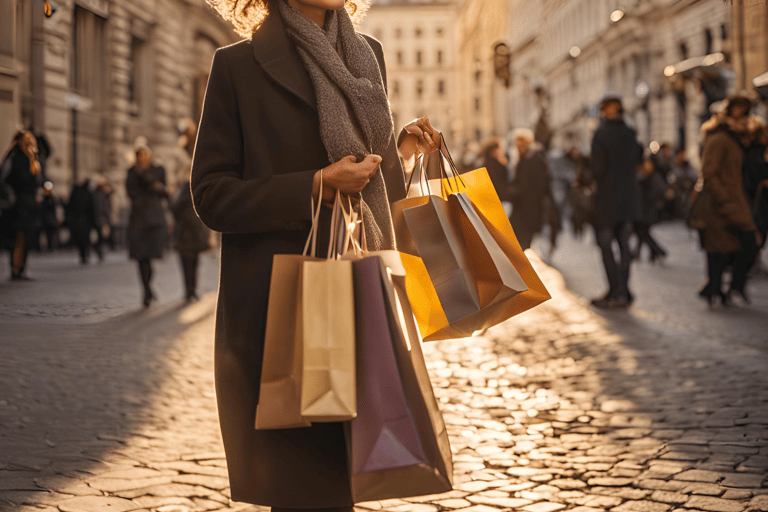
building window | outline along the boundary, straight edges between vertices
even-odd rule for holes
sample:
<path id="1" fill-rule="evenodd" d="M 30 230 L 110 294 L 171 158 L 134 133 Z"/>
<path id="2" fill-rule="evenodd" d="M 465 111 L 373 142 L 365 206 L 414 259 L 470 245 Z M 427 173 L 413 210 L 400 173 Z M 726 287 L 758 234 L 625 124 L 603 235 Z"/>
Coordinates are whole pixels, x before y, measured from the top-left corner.
<path id="1" fill-rule="evenodd" d="M 475 97 L 474 100 L 474 109 L 476 112 L 480 112 L 481 110 L 481 98 L 477 97 Z"/>
<path id="2" fill-rule="evenodd" d="M 416 27 L 414 31 L 414 34 L 416 38 L 420 38 L 422 35 L 423 31 L 421 27 Z"/>
<path id="3" fill-rule="evenodd" d="M 415 54 L 415 59 L 416 65 L 420 65 L 419 66 L 422 64 L 422 52 L 421 50 L 417 50 Z"/>
<path id="4" fill-rule="evenodd" d="M 728 33 L 726 24 L 721 24 L 720 27 L 721 39 L 724 41 L 728 39 Z"/>
<path id="5" fill-rule="evenodd" d="M 400 85 L 399 80 L 394 80 L 392 84 L 392 95 L 393 97 L 397 97 L 399 95 L 400 91 Z"/>
<path id="6" fill-rule="evenodd" d="M 140 19 L 133 19 L 131 25 L 131 40 L 129 66 L 129 94 L 130 114 L 136 117 L 147 118 L 151 112 L 151 94 L 153 87 L 153 75 L 150 42 L 151 27 Z"/>
<path id="7" fill-rule="evenodd" d="M 402 36 L 402 30 L 400 27 L 396 27 L 394 32 L 394 36 L 396 39 L 400 39 Z"/>
<path id="8" fill-rule="evenodd" d="M 89 98 L 97 105 L 107 96 L 106 37 L 106 20 L 85 8 L 76 5 L 75 9 L 74 38 L 71 80 L 72 89 L 79 94 Z"/>
<path id="9" fill-rule="evenodd" d="M 16 0 L 0 0 L 0 55 L 10 56 L 14 56 L 15 22 L 16 18 L 15 13 Z"/>
<path id="10" fill-rule="evenodd" d="M 443 27 L 437 27 L 435 31 L 437 37 L 441 37 L 444 35 L 444 31 Z"/>
<path id="11" fill-rule="evenodd" d="M 403 63 L 403 52 L 401 51 L 397 51 L 396 56 L 396 60 L 398 65 L 402 65 Z"/>
<path id="12" fill-rule="evenodd" d="M 476 85 L 480 85 L 481 84 L 482 76 L 482 71 L 479 70 L 475 72 L 475 76 L 474 77 Z"/>
<path id="13" fill-rule="evenodd" d="M 704 30 L 705 44 L 705 55 L 708 55 L 712 53 L 713 47 L 713 36 L 712 31 L 708 28 Z"/>
<path id="14" fill-rule="evenodd" d="M 416 84 L 416 94 L 417 98 L 421 99 L 423 95 L 424 91 L 424 89 L 423 80 L 418 80 Z"/>
<path id="15" fill-rule="evenodd" d="M 441 79 L 437 81 L 437 91 L 438 95 L 443 96 L 445 93 L 445 81 Z"/>
<path id="16" fill-rule="evenodd" d="M 443 52 L 442 50 L 438 50 L 436 54 L 436 58 L 437 64 L 442 64 L 443 62 Z"/>
<path id="17" fill-rule="evenodd" d="M 688 59 L 689 52 L 687 44 L 685 42 L 681 42 L 679 45 L 679 50 L 681 57 L 682 61 Z"/>

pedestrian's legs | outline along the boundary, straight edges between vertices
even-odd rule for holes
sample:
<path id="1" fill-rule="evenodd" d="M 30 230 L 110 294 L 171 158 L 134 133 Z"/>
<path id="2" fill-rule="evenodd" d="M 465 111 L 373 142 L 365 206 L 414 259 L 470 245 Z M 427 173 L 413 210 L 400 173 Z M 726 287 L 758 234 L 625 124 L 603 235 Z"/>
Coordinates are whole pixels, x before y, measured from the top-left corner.
<path id="1" fill-rule="evenodd" d="M 722 276 L 729 262 L 730 254 L 720 253 L 707 253 L 707 261 L 708 281 L 699 293 L 702 297 L 706 298 L 711 305 L 714 301 L 714 297 L 719 297 L 724 305 L 727 303 L 727 297 L 722 291 Z"/>
<path id="2" fill-rule="evenodd" d="M 748 304 L 750 301 L 745 289 L 748 274 L 759 254 L 759 250 L 754 232 L 740 232 L 740 239 L 742 247 L 742 251 L 736 253 L 733 263 L 733 275 L 729 291 L 729 295 L 736 293 L 740 295 Z"/>
<path id="3" fill-rule="evenodd" d="M 150 285 L 152 274 L 151 259 L 143 259 L 138 261 L 139 270 L 144 292 L 144 296 L 143 303 L 145 307 L 148 307 L 151 301 L 155 298 L 151 290 Z"/>
<path id="4" fill-rule="evenodd" d="M 616 227 L 615 234 L 620 250 L 619 276 L 617 284 L 616 296 L 621 299 L 626 299 L 630 302 L 634 299 L 628 289 L 631 261 L 631 254 L 629 244 L 629 240 L 633 227 L 631 222 L 625 222 Z"/>
<path id="5" fill-rule="evenodd" d="M 190 264 L 191 266 L 190 271 L 191 279 L 190 283 L 191 285 L 190 289 L 192 293 L 192 298 L 197 300 L 197 293 L 196 293 L 198 272 L 199 260 L 199 254 L 196 254 L 190 258 Z"/>
<path id="6" fill-rule="evenodd" d="M 79 245 L 78 247 L 81 263 L 82 264 L 87 264 L 88 262 L 90 251 L 90 245 L 87 241 Z"/>
<path id="7" fill-rule="evenodd" d="M 47 227 L 46 230 L 47 249 L 49 252 L 53 251 L 57 249 L 59 244 L 58 231 L 58 227 Z"/>
<path id="8" fill-rule="evenodd" d="M 604 266 L 609 285 L 609 289 L 606 298 L 615 297 L 617 292 L 619 273 L 619 268 L 615 260 L 612 244 L 614 236 L 614 230 L 610 228 L 596 230 L 597 243 L 601 251 Z"/>
<path id="9" fill-rule="evenodd" d="M 26 265 L 28 250 L 26 234 L 22 231 L 18 231 L 16 235 L 16 240 L 12 255 L 12 279 L 22 279 Z"/>
<path id="10" fill-rule="evenodd" d="M 196 290 L 196 277 L 195 275 L 197 267 L 197 256 L 185 256 L 180 254 L 180 259 L 183 273 L 185 288 L 186 300 L 189 301 L 196 297 L 195 288 Z"/>
<path id="11" fill-rule="evenodd" d="M 105 237 L 103 235 L 103 230 L 100 226 L 96 228 L 97 234 L 97 240 L 94 246 L 94 248 L 100 261 L 103 261 L 104 258 L 103 253 L 103 246 L 106 241 Z"/>

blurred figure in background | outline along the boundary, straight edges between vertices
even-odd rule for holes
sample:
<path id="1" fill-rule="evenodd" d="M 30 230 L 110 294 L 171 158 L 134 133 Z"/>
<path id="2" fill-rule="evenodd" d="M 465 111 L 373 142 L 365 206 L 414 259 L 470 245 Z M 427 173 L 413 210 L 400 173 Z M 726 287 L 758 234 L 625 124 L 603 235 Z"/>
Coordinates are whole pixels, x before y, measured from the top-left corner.
<path id="1" fill-rule="evenodd" d="M 513 138 L 519 154 L 519 159 L 515 171 L 515 175 L 509 186 L 509 196 L 513 205 L 513 210 L 510 220 L 513 228 L 523 250 L 530 248 L 534 235 L 540 231 L 545 222 L 545 198 L 550 197 L 550 176 L 546 160 L 542 150 L 534 145 L 534 134 L 530 129 L 519 128 L 513 132 Z"/>
<path id="2" fill-rule="evenodd" d="M 197 278 L 200 253 L 210 248 L 210 231 L 198 217 L 194 209 L 189 182 L 178 184 L 171 203 L 171 209 L 175 220 L 174 233 L 176 248 L 179 255 L 186 294 L 185 299 L 190 302 L 199 298 L 197 294 Z"/>
<path id="3" fill-rule="evenodd" d="M 111 219 L 112 213 L 112 198 L 113 190 L 106 177 L 102 175 L 97 178 L 97 185 L 93 193 L 95 213 L 95 221 L 98 238 L 95 245 L 95 249 L 100 260 L 103 261 L 104 257 L 104 245 L 106 244 L 114 251 L 114 242 Z"/>
<path id="4" fill-rule="evenodd" d="M 131 207 L 128 230 L 129 256 L 137 261 L 143 289 L 143 305 L 147 308 L 156 297 L 151 288 L 152 271 L 151 260 L 162 258 L 168 232 L 162 200 L 168 198 L 165 168 L 153 164 L 150 148 L 140 142 L 136 149 L 136 162 L 128 171 L 126 182 L 126 190 L 131 201 Z"/>
<path id="5" fill-rule="evenodd" d="M 642 213 L 640 189 L 637 181 L 636 168 L 642 161 L 643 150 L 637 141 L 635 133 L 623 120 L 623 106 L 619 96 L 607 96 L 600 103 L 601 122 L 594 134 L 591 146 L 592 173 L 597 185 L 595 199 L 594 225 L 598 244 L 600 248 L 610 289 L 604 297 L 592 301 L 593 305 L 601 308 L 628 307 L 634 298 L 628 288 L 631 260 L 629 241 L 634 222 L 641 220 Z M 620 254 L 619 261 L 614 257 L 613 240 L 618 243 Z"/>
<path id="6" fill-rule="evenodd" d="M 685 149 L 679 149 L 676 154 L 669 180 L 675 193 L 675 217 L 682 219 L 687 217 L 690 206 L 690 199 L 695 184 L 698 178 L 698 174 L 688 160 Z"/>
<path id="7" fill-rule="evenodd" d="M 743 170 L 744 187 L 746 196 L 751 209 L 762 242 L 760 248 L 764 247 L 768 233 L 768 128 L 760 118 L 752 117 L 750 124 L 751 137 L 746 148 Z"/>
<path id="8" fill-rule="evenodd" d="M 594 215 L 596 186 L 591 171 L 591 161 L 589 157 L 582 155 L 578 148 L 572 147 L 567 154 L 569 159 L 574 163 L 576 175 L 574 180 L 568 192 L 568 202 L 571 209 L 571 219 L 573 226 L 575 236 L 581 237 L 585 226 L 592 224 Z"/>
<path id="9" fill-rule="evenodd" d="M 54 196 L 53 191 L 54 186 L 52 182 L 46 181 L 43 187 L 44 193 L 41 205 L 41 213 L 42 229 L 45 234 L 47 251 L 51 252 L 59 248 L 60 242 L 59 230 L 60 226 L 59 216 L 60 200 Z"/>
<path id="10" fill-rule="evenodd" d="M 667 255 L 667 251 L 653 237 L 650 231 L 651 226 L 657 222 L 659 211 L 663 207 L 665 194 L 669 187 L 665 179 L 654 168 L 654 160 L 649 158 L 645 160 L 639 170 L 638 175 L 642 199 L 642 219 L 636 222 L 634 227 L 638 238 L 638 245 L 632 256 L 635 259 L 640 259 L 643 245 L 648 245 L 650 252 L 649 258 L 652 263 L 658 259 L 664 259 Z"/>
<path id="11" fill-rule="evenodd" d="M 85 179 L 82 183 L 73 185 L 66 207 L 66 225 L 68 226 L 72 243 L 77 247 L 81 264 L 88 264 L 89 260 L 91 244 L 91 232 L 96 226 L 96 217 L 94 199 L 91 189 L 91 183 L 89 179 Z"/>
<path id="12" fill-rule="evenodd" d="M 488 173 L 492 183 L 502 203 L 508 201 L 509 183 L 507 171 L 507 159 L 498 137 L 491 137 L 483 146 L 481 153 L 482 161 L 481 167 L 485 167 Z"/>
<path id="13" fill-rule="evenodd" d="M 5 178 L 5 183 L 13 192 L 15 199 L 13 205 L 0 216 L 0 236 L 3 246 L 10 252 L 11 272 L 11 280 L 29 280 L 26 269 L 29 241 L 39 234 L 41 224 L 40 213 L 40 204 L 42 200 L 41 188 L 44 181 L 40 164 L 37 158 L 37 141 L 31 131 L 23 130 L 15 134 L 11 147 L 3 160 L 1 173 Z"/>
<path id="14" fill-rule="evenodd" d="M 728 100 L 724 111 L 715 115 L 701 126 L 704 137 L 702 160 L 703 189 L 700 195 L 703 214 L 703 245 L 707 255 L 708 280 L 698 294 L 712 305 L 718 298 L 722 305 L 728 305 L 732 296 L 737 294 L 748 302 L 745 286 L 747 273 L 758 252 L 759 235 L 743 188 L 743 172 L 745 148 L 753 136 L 750 132 L 749 121 L 750 100 L 742 96 L 733 96 Z M 730 289 L 727 294 L 722 291 L 723 274 L 730 263 L 733 267 L 733 276 Z"/>

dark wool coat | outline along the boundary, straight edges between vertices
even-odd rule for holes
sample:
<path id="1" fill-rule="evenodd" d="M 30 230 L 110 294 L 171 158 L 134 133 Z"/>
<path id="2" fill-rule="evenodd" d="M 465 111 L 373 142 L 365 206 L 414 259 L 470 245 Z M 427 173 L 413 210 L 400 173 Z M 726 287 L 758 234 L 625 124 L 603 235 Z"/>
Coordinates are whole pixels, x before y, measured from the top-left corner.
<path id="1" fill-rule="evenodd" d="M 200 218 L 211 229 L 222 232 L 220 281 L 215 333 L 215 377 L 218 409 L 233 499 L 262 505 L 293 508 L 338 507 L 351 505 L 343 430 L 340 423 L 316 424 L 307 429 L 254 430 L 254 424 L 261 370 L 272 261 L 275 254 L 301 254 L 311 223 L 311 196 L 314 173 L 330 163 L 321 139 L 314 88 L 278 14 L 269 15 L 250 41 L 244 41 L 218 50 L 214 57 L 193 160 L 191 184 L 195 207 Z M 393 136 L 381 164 L 390 203 L 405 197 L 403 173 Z M 381 44 L 368 37 L 386 80 Z M 329 229 L 321 224 L 321 234 Z"/>
<path id="2" fill-rule="evenodd" d="M 126 189 L 131 201 L 131 206 L 128 229 L 129 254 L 132 259 L 161 259 L 168 239 L 168 228 L 163 206 L 163 201 L 168 195 L 165 189 L 166 179 L 165 168 L 153 165 L 144 172 L 139 172 L 135 167 L 129 168 L 126 184 Z"/>
<path id="3" fill-rule="evenodd" d="M 636 173 L 636 166 L 642 162 L 642 148 L 637 141 L 635 133 L 620 119 L 609 119 L 602 122 L 595 131 L 591 145 L 592 173 L 597 185 L 593 222 L 596 229 L 615 228 L 618 224 L 628 221 L 634 222 L 642 219 L 641 195 Z"/>
<path id="4" fill-rule="evenodd" d="M 704 248 L 709 253 L 732 253 L 742 250 L 737 231 L 757 231 L 743 188 L 743 162 L 744 150 L 735 134 L 725 124 L 718 124 L 713 127 L 705 125 L 706 134 L 702 156 L 702 174 L 706 198 L 704 214 Z"/>
<path id="5" fill-rule="evenodd" d="M 509 192 L 513 206 L 513 211 L 510 219 L 513 228 L 519 239 L 528 241 L 534 234 L 539 232 L 545 223 L 545 198 L 550 195 L 550 186 L 551 178 L 546 160 L 542 151 L 531 148 L 522 156 L 516 167 L 515 175 L 510 184 Z"/>
<path id="6" fill-rule="evenodd" d="M 13 189 L 16 199 L 14 206 L 10 209 L 2 212 L 0 219 L 0 235 L 3 245 L 8 248 L 14 248 L 17 233 L 21 231 L 25 233 L 29 240 L 36 235 L 38 230 L 42 227 L 42 220 L 40 206 L 37 200 L 37 194 L 43 182 L 43 173 L 33 174 L 30 169 L 30 158 L 16 145 L 6 157 L 10 163 L 10 169 L 6 178 L 6 184 Z"/>
<path id="7" fill-rule="evenodd" d="M 89 185 L 86 181 L 86 183 L 74 186 L 70 194 L 66 209 L 66 223 L 69 229 L 72 242 L 78 247 L 90 245 L 90 231 L 96 227 L 96 219 L 95 204 L 93 194 L 89 189 Z"/>
<path id="8" fill-rule="evenodd" d="M 188 181 L 179 185 L 179 188 L 171 203 L 171 208 L 174 218 L 174 238 L 176 249 L 183 258 L 192 257 L 210 248 L 210 231 L 196 215 Z"/>

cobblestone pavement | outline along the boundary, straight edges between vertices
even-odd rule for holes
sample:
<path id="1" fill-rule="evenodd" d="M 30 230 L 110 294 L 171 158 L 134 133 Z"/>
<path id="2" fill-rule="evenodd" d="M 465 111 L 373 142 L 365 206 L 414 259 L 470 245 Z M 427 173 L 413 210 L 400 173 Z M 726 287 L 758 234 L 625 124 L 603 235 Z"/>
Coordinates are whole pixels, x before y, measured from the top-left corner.
<path id="1" fill-rule="evenodd" d="M 435 388 L 450 431 L 455 463 L 455 491 L 442 495 L 359 505 L 358 510 L 496 512 L 501 510 L 602 512 L 674 512 L 678 510 L 733 512 L 768 509 L 768 350 L 755 344 L 733 345 L 718 335 L 673 333 L 651 330 L 641 323 L 597 315 L 566 289 L 558 272 L 535 262 L 554 297 L 552 301 L 472 339 L 431 343 L 424 346 Z M 133 310 L 100 322 L 63 324 L 17 319 L 0 331 L 0 510 L 81 512 L 134 511 L 177 512 L 215 510 L 261 512 L 263 508 L 229 502 L 225 467 L 216 418 L 212 376 L 213 292 L 187 308 L 171 302 L 145 312 Z"/>

